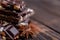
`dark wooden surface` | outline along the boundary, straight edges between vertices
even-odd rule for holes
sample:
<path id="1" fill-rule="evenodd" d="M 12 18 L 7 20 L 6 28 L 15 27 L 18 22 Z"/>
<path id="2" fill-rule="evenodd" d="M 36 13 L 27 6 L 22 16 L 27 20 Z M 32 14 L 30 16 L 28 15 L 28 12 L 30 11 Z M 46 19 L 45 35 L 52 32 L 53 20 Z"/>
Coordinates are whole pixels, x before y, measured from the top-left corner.
<path id="1" fill-rule="evenodd" d="M 40 33 L 39 36 L 38 36 L 40 39 L 37 40 L 60 40 L 60 0 L 24 0 L 26 2 L 26 4 L 29 8 L 33 8 L 35 10 L 35 15 L 31 17 L 34 20 L 38 22 L 40 26 L 42 24 L 44 26 L 42 30 L 45 29 L 49 32 L 46 32 L 46 33 Z M 49 34 L 49 36 L 47 36 Z M 53 30 L 51 31 L 51 30 Z M 54 37 L 52 38 L 52 37 Z M 53 39 L 53 38 L 55 38 Z M 47 29 L 48 28 L 48 29 Z M 37 38 L 36 39 L 37 39 Z M 56 39 L 55 39 L 56 38 Z"/>

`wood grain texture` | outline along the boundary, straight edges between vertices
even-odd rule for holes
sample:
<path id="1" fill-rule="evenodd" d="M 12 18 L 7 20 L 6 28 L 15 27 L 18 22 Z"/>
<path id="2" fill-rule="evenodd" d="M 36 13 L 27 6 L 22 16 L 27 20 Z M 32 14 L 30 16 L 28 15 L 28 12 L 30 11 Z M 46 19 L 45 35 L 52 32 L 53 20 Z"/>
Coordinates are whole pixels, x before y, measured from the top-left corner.
<path id="1" fill-rule="evenodd" d="M 45 27 L 50 28 L 48 29 L 55 31 L 53 32 L 47 32 L 47 34 L 54 35 L 54 38 L 56 36 L 58 39 L 59 37 L 58 38 L 57 35 L 60 36 L 60 0 L 24 0 L 26 3 L 27 7 L 33 8 L 35 11 L 35 15 L 34 15 L 30 18 L 38 22 L 39 23 L 41 23 L 38 25 L 43 24 Z M 41 35 L 40 37 L 41 39 L 44 40 L 45 37 L 42 39 Z M 44 35 L 42 34 L 41 34 L 42 36 Z M 48 40 L 47 37 L 46 39 Z M 50 40 L 52 40 L 51 38 Z M 43 26 L 43 28 L 44 28 L 44 27 Z M 57 39 L 55 39 L 55 40 L 56 40 Z"/>

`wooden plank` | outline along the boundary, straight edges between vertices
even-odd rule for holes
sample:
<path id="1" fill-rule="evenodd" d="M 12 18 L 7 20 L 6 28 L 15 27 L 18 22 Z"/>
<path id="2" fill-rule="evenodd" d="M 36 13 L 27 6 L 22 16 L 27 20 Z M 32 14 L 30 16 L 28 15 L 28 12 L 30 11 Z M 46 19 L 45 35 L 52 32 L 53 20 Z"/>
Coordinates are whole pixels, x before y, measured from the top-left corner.
<path id="1" fill-rule="evenodd" d="M 30 40 L 60 40 L 60 34 L 57 33 L 43 25 L 38 23 L 34 21 L 32 22 L 35 22 L 31 25 L 35 25 L 35 26 L 40 28 L 40 32 L 36 37 L 32 37 L 34 38 Z"/>
<path id="2" fill-rule="evenodd" d="M 28 6 L 34 9 L 36 14 L 31 18 L 35 18 L 35 20 L 39 21 L 52 28 L 60 33 L 60 20 L 59 22 L 60 18 L 60 3 L 59 5 L 60 1 L 56 0 L 49 0 L 51 1 L 47 0 L 46 1 L 44 0 L 32 0 L 34 1 L 30 0 L 24 0 L 27 2 Z"/>

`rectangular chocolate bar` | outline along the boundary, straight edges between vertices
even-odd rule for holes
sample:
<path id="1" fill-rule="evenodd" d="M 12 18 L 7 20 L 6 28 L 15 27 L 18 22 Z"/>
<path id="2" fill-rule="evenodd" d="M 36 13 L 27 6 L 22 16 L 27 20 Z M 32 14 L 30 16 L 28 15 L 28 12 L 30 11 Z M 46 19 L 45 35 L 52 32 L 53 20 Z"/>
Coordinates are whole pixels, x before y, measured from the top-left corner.
<path id="1" fill-rule="evenodd" d="M 17 29 L 13 26 L 12 25 L 8 25 L 4 30 L 5 33 L 13 40 L 14 40 L 14 39 L 19 33 L 18 29 Z"/>

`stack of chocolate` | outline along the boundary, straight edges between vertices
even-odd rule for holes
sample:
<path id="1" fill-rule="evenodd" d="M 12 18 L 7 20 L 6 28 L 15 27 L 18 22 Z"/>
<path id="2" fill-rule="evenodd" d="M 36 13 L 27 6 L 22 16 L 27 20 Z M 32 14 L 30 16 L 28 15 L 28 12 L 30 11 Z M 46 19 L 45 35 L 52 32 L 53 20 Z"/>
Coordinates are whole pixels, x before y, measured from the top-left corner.
<path id="1" fill-rule="evenodd" d="M 18 24 L 18 21 L 19 21 L 20 17 L 19 15 L 22 12 L 23 6 L 25 5 L 21 4 L 22 2 L 18 5 L 15 2 L 12 3 L 9 1 L 2 0 L 2 1 L 0 0 L 0 20 L 1 20 L 7 23 L 4 24 L 4 26 L 2 26 L 4 29 L 3 29 L 6 35 L 7 34 L 10 39 L 14 40 L 14 39 L 19 34 L 19 31 L 18 28 L 15 25 Z M 21 4 L 21 5 L 20 4 Z M 8 23 L 8 24 L 7 24 Z M 1 39 L 0 39 L 1 40 Z M 9 39 L 8 39 L 9 40 Z"/>
<path id="2" fill-rule="evenodd" d="M 13 24 L 17 24 L 19 20 L 20 17 L 17 15 L 19 14 L 23 11 L 21 10 L 23 6 L 21 5 L 20 5 L 22 2 L 19 4 L 17 6 L 17 3 L 12 2 L 14 3 L 10 2 L 10 3 L 7 1 L 2 1 L 0 4 L 0 8 L 1 6 L 0 11 L 0 20 L 6 21 Z"/>

